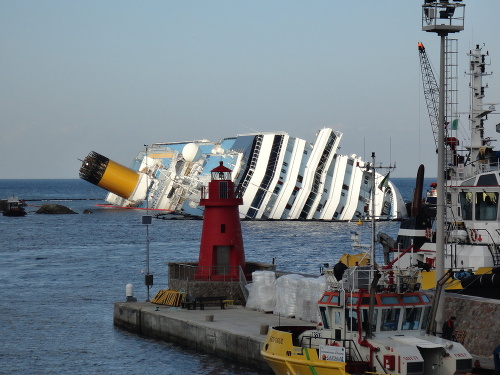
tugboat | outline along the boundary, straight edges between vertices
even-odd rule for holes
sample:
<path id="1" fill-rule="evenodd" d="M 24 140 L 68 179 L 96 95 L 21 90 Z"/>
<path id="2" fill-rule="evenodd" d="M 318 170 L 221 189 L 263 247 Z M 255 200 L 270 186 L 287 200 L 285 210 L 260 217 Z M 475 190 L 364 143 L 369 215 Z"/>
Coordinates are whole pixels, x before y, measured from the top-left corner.
<path id="1" fill-rule="evenodd" d="M 323 269 L 326 279 L 326 289 L 318 302 L 318 324 L 314 326 L 276 326 L 269 330 L 261 353 L 276 375 L 298 375 L 303 374 L 324 375 L 377 373 L 404 374 L 434 374 L 449 375 L 472 370 L 472 355 L 459 343 L 436 337 L 436 320 L 442 288 L 452 275 L 450 270 L 437 283 L 435 298 L 432 303 L 421 287 L 421 268 L 412 265 L 399 269 L 398 258 L 394 259 L 379 269 L 375 262 L 375 236 L 372 234 L 372 244 L 368 248 L 369 253 L 364 258 L 368 265 L 349 267 L 340 260 L 334 267 Z M 375 156 L 373 153 L 373 162 L 369 172 L 375 177 Z M 371 230 L 375 233 L 375 216 L 372 210 Z"/>
<path id="2" fill-rule="evenodd" d="M 475 49 L 470 51 L 471 103 L 471 111 L 469 115 L 469 125 L 470 139 L 461 146 L 455 126 L 451 126 L 445 139 L 446 162 L 444 239 L 444 267 L 455 271 L 453 280 L 448 283 L 446 290 L 452 292 L 490 298 L 500 299 L 500 215 L 499 211 L 500 187 L 500 151 L 495 150 L 492 143 L 494 139 L 485 135 L 486 116 L 496 110 L 493 104 L 483 104 L 486 87 L 481 80 L 483 76 L 490 75 L 486 71 L 489 55 L 478 44 Z M 418 264 L 431 271 L 423 273 L 423 289 L 430 289 L 436 284 L 434 274 L 437 244 L 436 233 L 437 222 L 436 213 L 436 185 L 433 184 L 422 201 L 423 166 L 421 166 L 417 178 L 417 182 L 411 209 L 411 218 L 402 222 L 395 244 L 398 249 L 392 249 L 394 259 L 399 257 L 400 267 Z M 496 124 L 496 131 L 500 133 L 500 124 Z M 451 124 L 459 122 L 455 119 Z"/>
<path id="3" fill-rule="evenodd" d="M 321 319 L 317 326 L 281 326 L 270 328 L 261 353 L 276 375 L 322 374 L 327 375 L 376 373 L 399 374 L 452 374 L 469 372 L 472 368 L 472 357 L 460 343 L 450 341 L 431 335 L 436 309 L 422 289 L 419 281 L 420 271 L 417 267 L 401 270 L 388 268 L 380 270 L 370 267 L 359 266 L 346 269 L 339 281 L 337 271 L 332 268 L 326 270 L 327 288 L 318 302 Z"/>
<path id="4" fill-rule="evenodd" d="M 10 197 L 5 203 L 5 207 L 3 211 L 3 215 L 6 216 L 25 216 L 26 212 L 24 208 L 24 202 L 15 197 Z"/>

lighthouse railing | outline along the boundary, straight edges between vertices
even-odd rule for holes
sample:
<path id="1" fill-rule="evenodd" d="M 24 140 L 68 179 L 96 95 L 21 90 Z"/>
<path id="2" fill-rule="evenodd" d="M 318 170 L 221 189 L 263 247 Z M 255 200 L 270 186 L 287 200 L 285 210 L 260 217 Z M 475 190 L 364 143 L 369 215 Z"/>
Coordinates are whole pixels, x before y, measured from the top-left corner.
<path id="1" fill-rule="evenodd" d="M 241 266 L 199 266 L 194 264 L 184 263 L 185 264 L 180 263 L 178 264 L 169 264 L 169 273 L 172 278 L 189 281 L 237 281 L 241 282 Z"/>
<path id="2" fill-rule="evenodd" d="M 203 186 L 201 190 L 201 199 L 239 199 L 242 197 L 241 190 L 239 186 L 234 187 L 230 187 L 229 184 L 217 184 L 214 186 Z"/>

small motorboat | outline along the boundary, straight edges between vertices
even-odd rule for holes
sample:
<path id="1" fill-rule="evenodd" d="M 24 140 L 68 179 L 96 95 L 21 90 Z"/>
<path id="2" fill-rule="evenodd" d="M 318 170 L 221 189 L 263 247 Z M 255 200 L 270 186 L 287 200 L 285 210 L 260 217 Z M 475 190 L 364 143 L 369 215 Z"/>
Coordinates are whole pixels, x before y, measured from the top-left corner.
<path id="1" fill-rule="evenodd" d="M 3 215 L 6 216 L 25 216 L 26 212 L 24 208 L 25 204 L 22 200 L 20 200 L 16 197 L 12 197 L 8 199 L 7 199 L 5 203 L 5 207 L 3 211 Z"/>

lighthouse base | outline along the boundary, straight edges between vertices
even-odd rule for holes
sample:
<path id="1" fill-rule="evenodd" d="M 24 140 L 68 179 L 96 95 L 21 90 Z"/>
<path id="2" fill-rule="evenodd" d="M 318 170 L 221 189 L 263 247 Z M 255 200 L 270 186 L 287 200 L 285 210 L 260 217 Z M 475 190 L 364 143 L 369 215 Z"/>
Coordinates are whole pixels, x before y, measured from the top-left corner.
<path id="1" fill-rule="evenodd" d="M 247 274 L 243 280 L 238 280 L 230 279 L 222 280 L 217 277 L 209 279 L 201 279 L 197 276 L 199 273 L 198 267 L 196 262 L 183 263 L 168 263 L 168 288 L 172 290 L 183 291 L 193 297 L 205 297 L 224 296 L 229 300 L 233 300 L 235 304 L 245 305 L 248 292 L 246 285 L 251 278 L 252 272 L 256 271 L 265 270 L 276 271 L 276 265 L 250 262 L 246 263 Z"/>

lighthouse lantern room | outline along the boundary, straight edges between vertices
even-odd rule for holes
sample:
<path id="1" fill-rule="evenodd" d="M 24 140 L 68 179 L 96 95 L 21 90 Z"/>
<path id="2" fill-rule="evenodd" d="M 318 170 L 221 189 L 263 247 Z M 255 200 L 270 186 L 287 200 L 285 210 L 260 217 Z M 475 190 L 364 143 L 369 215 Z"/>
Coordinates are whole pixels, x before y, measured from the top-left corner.
<path id="1" fill-rule="evenodd" d="M 200 205 L 204 207 L 203 225 L 196 279 L 202 279 L 218 281 L 233 281 L 239 279 L 239 268 L 245 273 L 245 256 L 238 208 L 243 202 L 240 194 L 236 191 L 235 186 L 231 178 L 231 170 L 224 166 L 222 160 L 219 165 L 211 171 L 211 180 L 208 186 L 203 187 L 201 196 Z"/>

